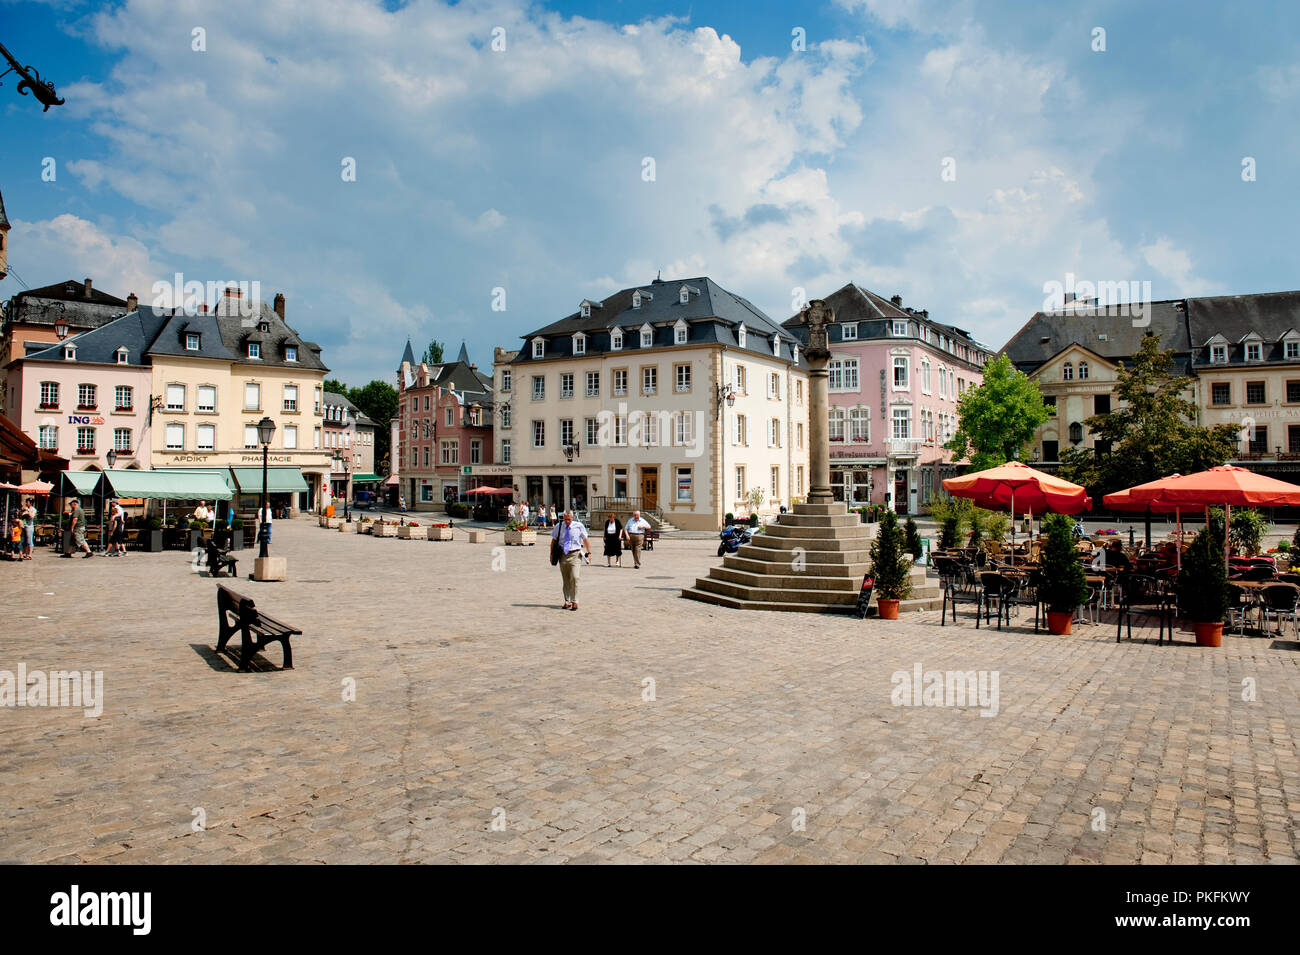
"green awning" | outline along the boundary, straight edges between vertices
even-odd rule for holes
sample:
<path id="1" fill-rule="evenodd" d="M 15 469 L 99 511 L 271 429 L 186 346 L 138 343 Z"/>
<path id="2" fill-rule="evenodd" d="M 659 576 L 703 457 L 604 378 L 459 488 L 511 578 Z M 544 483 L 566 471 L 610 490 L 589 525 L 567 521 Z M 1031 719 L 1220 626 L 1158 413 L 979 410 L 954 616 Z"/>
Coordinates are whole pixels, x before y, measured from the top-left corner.
<path id="1" fill-rule="evenodd" d="M 232 492 L 220 474 L 212 471 L 187 470 L 153 471 L 128 469 L 105 471 L 104 476 L 109 493 L 116 497 L 173 500 L 230 500 Z"/>
<path id="2" fill-rule="evenodd" d="M 67 497 L 80 496 L 89 496 L 95 493 L 101 474 L 99 470 L 65 471 L 60 472 L 63 476 L 61 491 L 61 496 Z"/>
<path id="3" fill-rule="evenodd" d="M 229 467 L 202 467 L 192 468 L 176 467 L 168 468 L 154 468 L 154 472 L 169 473 L 206 473 L 215 475 L 220 478 L 227 488 L 233 492 L 237 489 Z"/>
<path id="4" fill-rule="evenodd" d="M 267 493 L 288 493 L 305 492 L 309 489 L 300 469 L 291 467 L 272 467 L 267 469 Z M 260 494 L 263 486 L 263 474 L 261 468 L 235 468 L 230 469 L 233 474 L 239 490 L 243 494 Z"/>
<path id="5" fill-rule="evenodd" d="M 382 481 L 384 479 L 380 475 L 372 473 L 353 474 L 351 478 L 352 483 L 373 483 Z"/>

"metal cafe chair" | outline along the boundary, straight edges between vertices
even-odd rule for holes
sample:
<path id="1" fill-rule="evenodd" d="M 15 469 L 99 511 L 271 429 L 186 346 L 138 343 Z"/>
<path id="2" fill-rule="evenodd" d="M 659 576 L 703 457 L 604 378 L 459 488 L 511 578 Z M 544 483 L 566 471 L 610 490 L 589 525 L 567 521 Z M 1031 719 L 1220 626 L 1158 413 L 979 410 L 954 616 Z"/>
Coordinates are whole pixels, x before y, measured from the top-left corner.
<path id="1" fill-rule="evenodd" d="M 989 622 L 989 613 L 996 603 L 997 621 L 997 629 L 1001 630 L 1004 616 L 1010 627 L 1010 611 L 1015 602 L 1017 585 L 1015 580 L 997 572 L 984 572 L 979 574 L 981 598 L 985 623 Z M 976 628 L 979 629 L 979 615 L 977 611 Z"/>
<path id="2" fill-rule="evenodd" d="M 1279 626 L 1278 635 L 1284 634 L 1283 623 L 1286 619 L 1291 621 L 1298 641 L 1300 638 L 1300 590 L 1288 584 L 1276 584 L 1262 589 L 1259 594 L 1259 608 L 1262 631 L 1270 631 L 1269 618 L 1276 618 Z"/>
<path id="3" fill-rule="evenodd" d="M 950 557 L 936 557 L 934 562 L 940 578 L 942 599 L 941 610 L 941 626 L 946 625 L 946 615 L 950 605 L 955 623 L 957 619 L 957 604 L 962 601 L 976 604 L 977 626 L 980 609 L 981 597 L 969 565 Z"/>
<path id="4" fill-rule="evenodd" d="M 1229 593 L 1228 624 L 1229 628 L 1235 627 L 1238 634 L 1243 634 L 1250 613 L 1256 609 L 1255 591 L 1229 583 Z"/>
<path id="5" fill-rule="evenodd" d="M 1158 644 L 1162 644 L 1166 625 L 1171 611 L 1169 591 L 1163 582 L 1154 577 L 1128 572 L 1118 575 L 1117 586 L 1119 597 L 1117 617 L 1117 643 L 1121 642 L 1122 632 L 1127 624 L 1128 639 L 1132 637 L 1132 619 L 1134 614 L 1147 617 L 1156 616 L 1159 620 Z M 1172 640 L 1172 628 L 1170 634 Z"/>

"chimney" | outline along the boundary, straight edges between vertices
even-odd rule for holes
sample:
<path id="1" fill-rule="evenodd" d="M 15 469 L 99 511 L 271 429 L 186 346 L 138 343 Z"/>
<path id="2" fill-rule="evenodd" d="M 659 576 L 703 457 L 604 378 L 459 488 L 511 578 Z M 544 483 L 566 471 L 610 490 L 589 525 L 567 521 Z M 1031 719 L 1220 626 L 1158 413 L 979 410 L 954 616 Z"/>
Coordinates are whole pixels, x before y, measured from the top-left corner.
<path id="1" fill-rule="evenodd" d="M 471 363 L 470 367 L 471 371 L 477 372 L 477 365 L 473 363 Z"/>
<path id="2" fill-rule="evenodd" d="M 133 292 L 129 294 L 127 301 L 128 312 L 136 311 L 138 306 L 138 299 L 135 293 Z"/>
<path id="3" fill-rule="evenodd" d="M 92 297 L 92 279 L 88 277 L 84 279 L 84 297 L 88 299 Z"/>
<path id="4" fill-rule="evenodd" d="M 281 293 L 277 293 L 274 298 L 274 310 L 282 321 L 285 317 L 285 296 Z"/>
<path id="5" fill-rule="evenodd" d="M 242 289 L 234 285 L 232 285 L 227 287 L 224 294 L 228 297 L 242 298 Z"/>
<path id="6" fill-rule="evenodd" d="M 924 318 L 928 318 L 928 309 L 923 309 L 918 313 Z"/>
<path id="7" fill-rule="evenodd" d="M 200 303 L 200 313 L 205 314 L 209 311 L 206 302 Z"/>
<path id="8" fill-rule="evenodd" d="M 896 294 L 890 297 L 890 303 L 897 307 L 902 307 L 902 298 L 900 294 Z"/>

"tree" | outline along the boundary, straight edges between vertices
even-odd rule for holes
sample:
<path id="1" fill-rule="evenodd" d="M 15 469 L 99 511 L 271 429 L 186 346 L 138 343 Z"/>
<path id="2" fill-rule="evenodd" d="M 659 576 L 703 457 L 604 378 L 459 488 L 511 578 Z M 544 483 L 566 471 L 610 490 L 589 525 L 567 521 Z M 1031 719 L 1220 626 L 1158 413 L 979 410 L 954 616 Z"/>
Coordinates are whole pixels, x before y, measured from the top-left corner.
<path id="1" fill-rule="evenodd" d="M 346 384 L 336 379 L 326 379 L 323 386 L 323 390 L 328 393 L 333 393 L 349 397 L 350 390 Z"/>
<path id="2" fill-rule="evenodd" d="M 969 458 L 972 470 L 983 470 L 1018 458 L 1022 450 L 1034 437 L 1038 429 L 1050 416 L 1037 384 L 1012 366 L 1009 358 L 1004 354 L 989 361 L 983 369 L 983 384 L 965 391 L 958 403 L 959 426 L 949 442 L 954 459 Z"/>
<path id="3" fill-rule="evenodd" d="M 421 362 L 429 365 L 440 364 L 444 361 L 444 345 L 436 340 L 431 340 L 429 344 L 426 348 L 421 358 Z"/>
<path id="4" fill-rule="evenodd" d="M 376 464 L 391 453 L 390 421 L 398 414 L 398 398 L 396 389 L 390 384 L 381 380 L 373 380 L 361 388 L 352 388 L 346 395 L 359 410 L 376 423 L 375 450 Z"/>
<path id="5" fill-rule="evenodd" d="M 1119 408 L 1111 413 L 1090 416 L 1083 422 L 1102 450 L 1071 448 L 1061 453 L 1060 477 L 1088 487 L 1095 496 L 1176 473 L 1192 473 L 1225 463 L 1237 451 L 1238 429 L 1232 425 L 1200 426 L 1196 405 L 1184 395 L 1189 380 L 1174 371 L 1174 350 L 1160 350 L 1158 334 L 1145 337 L 1130 366 L 1121 363 L 1115 388 Z"/>

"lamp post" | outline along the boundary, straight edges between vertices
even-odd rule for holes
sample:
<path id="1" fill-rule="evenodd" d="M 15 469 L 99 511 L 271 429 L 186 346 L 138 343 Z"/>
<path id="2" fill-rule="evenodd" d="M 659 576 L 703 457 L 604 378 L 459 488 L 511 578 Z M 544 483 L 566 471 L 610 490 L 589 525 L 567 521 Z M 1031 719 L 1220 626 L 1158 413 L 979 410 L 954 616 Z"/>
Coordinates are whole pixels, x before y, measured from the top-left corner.
<path id="1" fill-rule="evenodd" d="M 345 512 L 344 519 L 345 523 L 350 523 L 350 512 L 349 508 L 350 500 L 350 458 L 345 456 L 343 459 L 343 467 L 345 474 Z"/>
<path id="2" fill-rule="evenodd" d="M 268 417 L 264 417 L 257 425 L 259 440 L 263 447 L 263 476 L 261 502 L 261 509 L 259 513 L 259 528 L 258 532 L 260 541 L 259 558 L 269 558 L 269 526 L 266 519 L 269 511 L 268 490 L 268 462 L 269 446 L 277 426 L 274 421 Z"/>
<path id="3" fill-rule="evenodd" d="M 101 495 L 101 502 L 99 519 L 100 529 L 100 540 L 101 548 L 106 549 L 106 545 L 104 539 L 104 530 L 103 526 L 105 499 L 103 478 L 101 477 L 100 485 Z M 116 449 L 110 448 L 105 456 L 110 470 L 114 468 L 117 457 Z"/>

